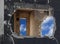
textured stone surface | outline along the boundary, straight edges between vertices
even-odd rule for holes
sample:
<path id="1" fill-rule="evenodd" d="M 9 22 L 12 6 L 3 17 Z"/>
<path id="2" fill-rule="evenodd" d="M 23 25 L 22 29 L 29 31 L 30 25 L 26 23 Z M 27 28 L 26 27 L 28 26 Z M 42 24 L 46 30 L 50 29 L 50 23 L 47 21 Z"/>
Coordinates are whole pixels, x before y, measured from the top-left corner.
<path id="1" fill-rule="evenodd" d="M 4 0 L 0 0 L 0 35 L 4 33 L 4 27 L 3 23 L 4 17 Z"/>

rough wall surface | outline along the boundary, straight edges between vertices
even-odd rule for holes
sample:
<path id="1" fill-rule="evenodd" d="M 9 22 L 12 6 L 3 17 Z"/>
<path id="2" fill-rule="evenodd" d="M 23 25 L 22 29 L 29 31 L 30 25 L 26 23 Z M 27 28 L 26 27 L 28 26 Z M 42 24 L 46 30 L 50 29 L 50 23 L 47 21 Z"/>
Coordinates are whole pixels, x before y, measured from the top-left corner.
<path id="1" fill-rule="evenodd" d="M 50 0 L 50 4 L 54 9 L 54 15 L 56 19 L 56 24 L 57 22 L 56 26 L 57 24 L 57 30 L 55 35 L 60 42 L 60 23 L 59 25 L 60 21 L 60 18 L 59 20 L 60 16 L 60 0 Z M 56 43 L 55 39 L 54 41 L 50 39 L 37 39 L 33 38 L 31 41 L 31 39 L 27 39 L 21 40 L 20 41 L 16 39 L 17 42 L 15 43 L 18 44 L 18 43 L 23 44 L 23 43 L 26 44 L 24 43 L 29 44 L 56 44 Z M 2 0 L 0 0 L 1 3 Z M 9 3 L 9 2 L 8 1 L 8 3 Z M 0 7 L 1 7 L 1 6 L 0 5 Z M 7 16 L 7 15 L 6 14 L 6 16 Z M 43 42 L 42 43 L 42 41 L 43 41 Z"/>
<path id="2" fill-rule="evenodd" d="M 4 17 L 4 0 L 0 0 L 0 35 L 3 34 L 4 34 L 4 27 L 3 23 Z"/>

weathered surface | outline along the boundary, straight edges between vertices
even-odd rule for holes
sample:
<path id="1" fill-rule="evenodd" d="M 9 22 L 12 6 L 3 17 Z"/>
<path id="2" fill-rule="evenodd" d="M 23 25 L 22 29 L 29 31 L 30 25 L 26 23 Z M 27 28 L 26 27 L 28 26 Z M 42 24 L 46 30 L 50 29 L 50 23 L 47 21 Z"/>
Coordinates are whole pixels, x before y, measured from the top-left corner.
<path id="1" fill-rule="evenodd" d="M 0 0 L 0 35 L 3 34 L 4 34 L 4 27 L 3 23 L 4 17 L 4 0 Z"/>

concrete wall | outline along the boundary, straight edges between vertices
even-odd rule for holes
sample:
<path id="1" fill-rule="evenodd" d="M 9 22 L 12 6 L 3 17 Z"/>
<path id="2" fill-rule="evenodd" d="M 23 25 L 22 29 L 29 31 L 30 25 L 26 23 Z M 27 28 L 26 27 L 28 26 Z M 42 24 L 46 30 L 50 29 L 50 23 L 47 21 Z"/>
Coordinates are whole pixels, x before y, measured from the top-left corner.
<path id="1" fill-rule="evenodd" d="M 34 36 L 35 37 L 40 35 L 38 35 L 40 31 L 39 25 L 39 21 L 37 20 L 35 20 L 35 15 L 33 14 L 31 14 L 30 19 L 30 36 Z"/>
<path id="2" fill-rule="evenodd" d="M 40 30 L 41 22 L 42 22 L 44 17 L 47 16 L 47 13 L 42 12 L 44 13 L 40 13 L 40 11 L 35 11 L 31 13 L 30 18 L 30 36 L 36 37 L 40 37 L 40 33 L 41 29 Z"/>
<path id="3" fill-rule="evenodd" d="M 35 26 L 34 28 L 35 24 L 34 21 L 34 17 L 33 13 L 31 13 L 30 18 L 30 36 L 34 36 L 34 32 Z"/>
<path id="4" fill-rule="evenodd" d="M 4 26 L 3 22 L 4 18 L 4 0 L 0 0 L 0 35 L 3 34 L 4 34 Z"/>

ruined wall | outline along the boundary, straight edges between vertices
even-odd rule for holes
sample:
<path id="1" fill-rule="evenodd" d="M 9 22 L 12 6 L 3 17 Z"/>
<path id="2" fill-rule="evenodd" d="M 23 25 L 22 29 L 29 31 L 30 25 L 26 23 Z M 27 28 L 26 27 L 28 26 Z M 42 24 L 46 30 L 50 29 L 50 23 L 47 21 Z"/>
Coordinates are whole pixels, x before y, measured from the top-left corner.
<path id="1" fill-rule="evenodd" d="M 36 37 L 39 36 L 40 29 L 39 28 L 39 21 L 37 20 L 35 20 L 35 15 L 33 14 L 35 13 L 31 14 L 30 19 L 30 36 Z"/>
<path id="2" fill-rule="evenodd" d="M 34 15 L 35 14 L 31 13 L 30 18 L 30 36 L 34 36 L 34 28 L 35 30 L 34 25 L 35 25 L 34 20 Z"/>
<path id="3" fill-rule="evenodd" d="M 36 37 L 40 37 L 41 32 L 40 34 L 41 30 L 41 28 L 40 30 L 41 26 L 41 22 L 43 21 L 44 17 L 46 17 L 48 13 L 43 11 L 42 12 L 40 11 L 33 11 L 35 12 L 31 13 L 30 18 L 30 36 Z"/>

